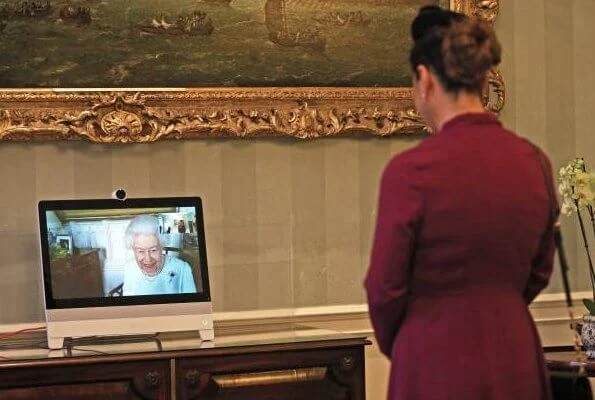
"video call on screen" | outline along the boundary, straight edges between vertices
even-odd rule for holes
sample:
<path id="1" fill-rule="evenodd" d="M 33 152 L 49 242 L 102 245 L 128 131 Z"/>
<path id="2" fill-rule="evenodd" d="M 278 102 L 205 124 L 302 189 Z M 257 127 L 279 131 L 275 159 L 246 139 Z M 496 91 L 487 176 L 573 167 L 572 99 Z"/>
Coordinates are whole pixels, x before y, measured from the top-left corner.
<path id="1" fill-rule="evenodd" d="M 196 212 L 194 207 L 178 207 L 170 212 L 156 212 L 150 209 L 134 212 L 120 209 L 94 210 L 58 210 L 46 212 L 47 238 L 46 246 L 49 253 L 52 292 L 55 299 L 67 299 L 191 293 L 200 293 L 202 288 L 199 241 L 196 222 Z"/>

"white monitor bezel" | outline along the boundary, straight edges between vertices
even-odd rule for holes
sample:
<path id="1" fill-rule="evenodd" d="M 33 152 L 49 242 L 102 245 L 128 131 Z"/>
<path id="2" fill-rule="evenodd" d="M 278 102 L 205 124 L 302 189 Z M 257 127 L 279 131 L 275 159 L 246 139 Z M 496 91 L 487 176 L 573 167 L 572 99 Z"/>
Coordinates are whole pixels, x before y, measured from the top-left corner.
<path id="1" fill-rule="evenodd" d="M 121 200 L 107 199 L 63 200 L 41 200 L 38 205 L 44 298 L 47 326 L 48 344 L 50 348 L 61 348 L 65 337 L 74 337 L 155 333 L 171 331 L 198 330 L 205 341 L 213 339 L 212 309 L 208 271 L 202 200 L 198 197 L 165 197 L 163 198 L 141 198 Z M 60 210 L 130 209 L 147 208 L 161 208 L 163 207 L 194 207 L 196 212 L 196 227 L 198 238 L 202 291 L 198 293 L 170 294 L 162 295 L 81 298 L 73 299 L 60 299 L 54 298 L 51 285 L 51 269 L 46 212 Z"/>

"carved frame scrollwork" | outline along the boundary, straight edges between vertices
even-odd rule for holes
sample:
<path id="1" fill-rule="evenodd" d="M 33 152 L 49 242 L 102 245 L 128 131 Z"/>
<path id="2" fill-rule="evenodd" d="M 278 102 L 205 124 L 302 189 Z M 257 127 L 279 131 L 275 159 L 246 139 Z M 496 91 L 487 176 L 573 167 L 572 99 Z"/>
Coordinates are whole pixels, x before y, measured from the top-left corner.
<path id="1" fill-rule="evenodd" d="M 427 129 L 413 107 L 411 88 L 208 88 L 175 90 L 161 89 L 121 89 L 114 91 L 39 90 L 35 89 L 0 90 L 0 140 L 86 140 L 101 143 L 145 143 L 165 139 L 185 139 L 223 137 L 245 138 L 266 137 L 288 137 L 302 139 L 342 136 L 351 134 L 381 136 L 420 133 Z M 493 24 L 498 12 L 499 0 L 451 0 L 451 9 L 482 18 Z M 505 89 L 503 79 L 495 69 L 490 76 L 490 92 L 485 95 L 486 109 L 498 113 L 504 105 Z"/>

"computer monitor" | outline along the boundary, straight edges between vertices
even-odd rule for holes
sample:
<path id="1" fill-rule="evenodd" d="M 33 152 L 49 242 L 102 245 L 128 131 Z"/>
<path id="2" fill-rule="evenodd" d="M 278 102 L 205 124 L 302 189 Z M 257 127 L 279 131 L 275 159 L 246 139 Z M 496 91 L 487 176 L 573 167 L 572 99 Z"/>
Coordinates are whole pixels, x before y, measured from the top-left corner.
<path id="1" fill-rule="evenodd" d="M 211 340 L 214 336 L 202 207 L 201 199 L 197 197 L 73 200 L 42 200 L 38 204 L 44 296 L 47 326 L 48 346 L 53 349 L 63 347 L 64 338 L 96 336 L 146 334 L 174 331 L 199 330 L 202 340 Z"/>

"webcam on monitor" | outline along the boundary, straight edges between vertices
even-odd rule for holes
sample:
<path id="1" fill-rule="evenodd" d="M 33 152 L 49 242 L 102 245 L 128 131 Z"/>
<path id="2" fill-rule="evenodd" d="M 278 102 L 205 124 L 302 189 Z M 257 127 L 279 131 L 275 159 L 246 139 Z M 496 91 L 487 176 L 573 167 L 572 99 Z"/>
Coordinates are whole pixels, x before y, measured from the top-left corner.
<path id="1" fill-rule="evenodd" d="M 114 199 L 122 201 L 126 200 L 127 196 L 127 194 L 126 190 L 122 188 L 118 188 L 112 192 L 111 198 Z"/>

